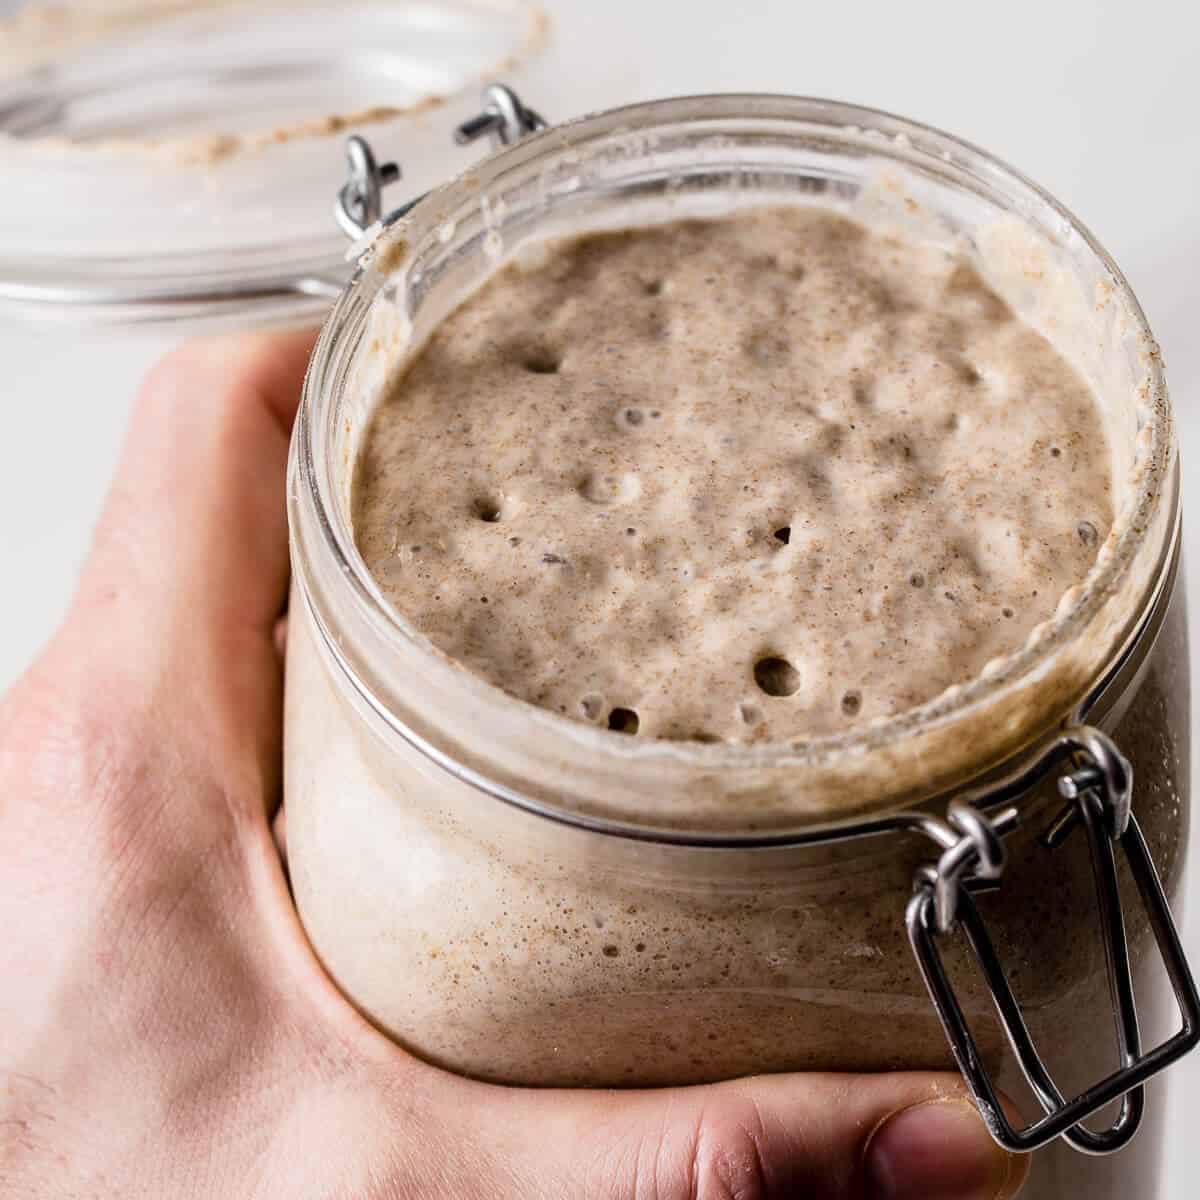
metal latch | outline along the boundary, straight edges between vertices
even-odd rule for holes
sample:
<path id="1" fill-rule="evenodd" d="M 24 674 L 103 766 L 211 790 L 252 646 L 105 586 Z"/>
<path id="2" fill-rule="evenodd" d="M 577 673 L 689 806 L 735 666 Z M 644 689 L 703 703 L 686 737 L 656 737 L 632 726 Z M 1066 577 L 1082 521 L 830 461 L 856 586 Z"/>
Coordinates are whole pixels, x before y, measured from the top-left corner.
<path id="1" fill-rule="evenodd" d="M 368 140 L 355 134 L 346 140 L 348 178 L 335 198 L 334 215 L 339 226 L 352 241 L 359 239 L 384 216 L 382 195 L 384 188 L 402 178 L 402 170 L 396 162 L 378 164 Z M 461 146 L 485 136 L 490 137 L 494 149 L 513 144 L 525 136 L 546 128 L 546 122 L 538 113 L 524 105 L 514 90 L 501 83 L 493 83 L 484 88 L 481 112 L 459 125 L 454 132 L 454 141 Z M 423 197 L 417 196 L 389 215 L 393 219 L 407 213 Z"/>
<path id="2" fill-rule="evenodd" d="M 986 816 L 970 803 L 952 802 L 946 822 L 927 822 L 921 829 L 944 847 L 938 862 L 919 870 L 907 912 L 907 928 L 914 953 L 957 1063 L 994 1139 L 1011 1152 L 1029 1152 L 1060 1136 L 1078 1150 L 1093 1155 L 1114 1153 L 1133 1139 L 1144 1113 L 1144 1083 L 1193 1049 L 1200 1040 L 1200 1001 L 1160 879 L 1132 809 L 1132 768 L 1109 737 L 1095 728 L 1083 726 L 1066 730 L 1043 753 L 1023 777 L 1044 776 L 1066 765 L 1057 787 L 1066 804 L 1041 840 L 1047 851 L 1058 847 L 1081 825 L 1090 847 L 1115 1025 L 1119 1069 L 1068 1101 L 1055 1083 L 1035 1045 L 972 894 L 998 885 L 1006 862 L 1004 840 L 1020 823 L 1015 807 Z M 1002 1026 L 1023 1073 L 1045 1114 L 1024 1128 L 1015 1128 L 1005 1113 L 944 966 L 937 940 L 961 925 L 983 974 Z M 1181 1031 L 1156 1048 L 1142 1054 L 1125 922 L 1118 885 L 1115 850 L 1119 845 L 1128 863 L 1183 1019 Z M 1106 1130 L 1092 1131 L 1082 1122 L 1118 1099 L 1121 1109 Z"/>

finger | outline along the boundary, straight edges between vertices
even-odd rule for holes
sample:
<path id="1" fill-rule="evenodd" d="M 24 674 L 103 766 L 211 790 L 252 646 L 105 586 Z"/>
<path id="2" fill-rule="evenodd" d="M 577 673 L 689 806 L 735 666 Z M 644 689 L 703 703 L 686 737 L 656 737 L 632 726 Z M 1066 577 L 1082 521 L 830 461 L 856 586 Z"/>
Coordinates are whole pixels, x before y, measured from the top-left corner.
<path id="1" fill-rule="evenodd" d="M 269 629 L 281 611 L 287 563 L 286 524 L 283 485 L 290 432 L 314 335 L 310 330 L 197 340 L 172 353 L 150 372 L 140 391 L 119 466 L 84 578 L 88 590 L 119 589 L 130 623 L 158 622 L 164 616 L 189 618 L 188 625 L 225 624 Z"/>
<path id="2" fill-rule="evenodd" d="M 818 1074 L 762 1077 L 706 1087 L 653 1092 L 511 1094 L 513 1128 L 536 1128 L 538 1143 L 524 1154 L 541 1156 L 532 1174 L 554 1179 L 553 1194 L 621 1200 L 722 1200 L 734 1196 L 747 1200 L 801 1197 L 830 1200 L 1008 1200 L 1019 1192 L 1029 1169 L 1027 1157 L 1009 1155 L 992 1141 L 957 1074 L 897 1073 L 873 1075 Z M 551 1194 L 531 1183 L 530 1195 Z"/>
<path id="3" fill-rule="evenodd" d="M 314 335 L 305 331 L 198 340 L 169 355 L 147 378 L 136 404 L 118 470 L 67 627 L 86 643 L 89 669 L 128 692 L 159 695 L 166 715 L 203 738 L 216 735 L 255 740 L 270 736 L 277 721 L 279 665 L 273 644 L 273 626 L 283 607 L 288 574 L 285 479 L 290 432 Z"/>

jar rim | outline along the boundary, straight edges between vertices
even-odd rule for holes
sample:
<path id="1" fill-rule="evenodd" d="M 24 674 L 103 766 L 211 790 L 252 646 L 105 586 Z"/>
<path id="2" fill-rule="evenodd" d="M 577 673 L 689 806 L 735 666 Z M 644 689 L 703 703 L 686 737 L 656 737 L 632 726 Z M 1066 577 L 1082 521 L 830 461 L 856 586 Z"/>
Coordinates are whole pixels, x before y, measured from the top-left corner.
<path id="1" fill-rule="evenodd" d="M 366 252 L 352 281 L 325 324 L 308 373 L 294 441 L 289 506 L 294 538 L 308 508 L 323 552 L 329 554 L 356 606 L 385 637 L 418 645 L 432 671 L 453 666 L 467 686 L 482 688 L 497 711 L 521 711 L 547 733 L 561 735 L 648 771 L 671 763 L 708 773 L 769 768 L 802 769 L 892 749 L 920 732 L 951 725 L 1030 683 L 1052 657 L 1081 637 L 1128 578 L 1162 504 L 1178 502 L 1164 495 L 1175 459 L 1174 432 L 1161 358 L 1142 309 L 1122 272 L 1088 228 L 1056 199 L 1017 170 L 974 145 L 932 127 L 876 109 L 817 98 L 764 94 L 729 93 L 668 98 L 623 106 L 555 126 L 507 148 L 417 203 L 397 225 L 386 227 L 374 247 L 404 238 L 410 245 L 435 231 L 457 194 L 483 194 L 502 174 L 551 150 L 622 128 L 634 129 L 674 120 L 756 117 L 805 122 L 835 130 L 881 133 L 904 153 L 936 156 L 1004 184 L 1055 218 L 1102 268 L 1143 349 L 1145 420 L 1139 431 L 1139 470 L 1123 515 L 1073 596 L 1019 648 L 972 679 L 901 712 L 846 731 L 761 744 L 703 743 L 632 739 L 590 727 L 512 696 L 449 660 L 410 625 L 384 598 L 352 540 L 329 511 L 316 478 L 317 436 L 312 414 L 344 326 L 370 275 L 372 251 Z M 1131 629 L 1106 659 L 1106 670 L 1129 644 Z M 867 810 L 860 806 L 840 815 L 854 817 Z M 980 771 L 994 767 L 999 760 L 977 764 Z M 1036 734 L 1026 729 L 1025 746 Z"/>

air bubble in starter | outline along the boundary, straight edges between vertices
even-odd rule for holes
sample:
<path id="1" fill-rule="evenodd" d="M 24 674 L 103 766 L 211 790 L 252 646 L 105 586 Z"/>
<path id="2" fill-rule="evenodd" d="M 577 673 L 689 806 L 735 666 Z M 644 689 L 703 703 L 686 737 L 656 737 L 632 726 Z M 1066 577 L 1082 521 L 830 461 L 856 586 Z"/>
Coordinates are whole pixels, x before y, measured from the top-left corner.
<path id="1" fill-rule="evenodd" d="M 754 666 L 754 678 L 760 689 L 766 694 L 773 697 L 785 697 L 793 695 L 800 687 L 800 675 L 792 664 L 780 657 L 770 656 L 759 660 Z"/>
<path id="2" fill-rule="evenodd" d="M 590 474 L 581 481 L 578 487 L 579 494 L 590 503 L 604 506 L 626 504 L 636 499 L 640 493 L 640 483 L 635 475 L 628 473 L 619 475 L 599 474 Z"/>

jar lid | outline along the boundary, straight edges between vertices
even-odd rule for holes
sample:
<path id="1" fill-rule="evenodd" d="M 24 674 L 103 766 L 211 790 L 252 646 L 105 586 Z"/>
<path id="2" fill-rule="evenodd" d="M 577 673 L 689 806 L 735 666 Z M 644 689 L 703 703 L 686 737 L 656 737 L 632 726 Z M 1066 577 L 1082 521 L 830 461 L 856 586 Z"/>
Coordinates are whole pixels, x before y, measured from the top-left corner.
<path id="1" fill-rule="evenodd" d="M 28 7 L 0 30 L 0 310 L 25 316 L 135 322 L 250 315 L 259 320 L 325 307 L 347 280 L 346 242 L 331 213 L 330 201 L 345 173 L 342 133 L 370 126 L 373 141 L 403 159 L 403 192 L 415 196 L 464 168 L 479 149 L 455 146 L 449 130 L 476 109 L 479 83 L 526 60 L 545 40 L 547 20 L 528 0 L 108 0 Z"/>

